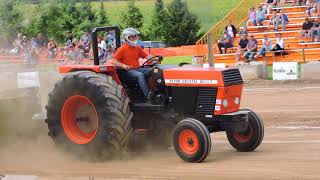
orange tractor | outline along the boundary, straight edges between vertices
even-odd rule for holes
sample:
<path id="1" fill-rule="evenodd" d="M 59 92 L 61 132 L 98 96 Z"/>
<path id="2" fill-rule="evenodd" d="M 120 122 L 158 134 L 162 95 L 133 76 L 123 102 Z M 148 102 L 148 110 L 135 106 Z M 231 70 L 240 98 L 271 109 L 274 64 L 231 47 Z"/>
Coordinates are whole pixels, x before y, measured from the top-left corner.
<path id="1" fill-rule="evenodd" d="M 151 102 L 146 103 L 136 79 L 127 78 L 125 70 L 116 68 L 110 63 L 99 64 L 97 40 L 97 33 L 103 31 L 113 31 L 116 38 L 115 42 L 117 49 L 120 45 L 120 31 L 118 27 L 93 28 L 92 35 L 92 45 L 94 56 L 94 65 L 64 65 L 60 67 L 60 72 L 66 74 L 57 84 L 49 95 L 49 100 L 46 107 L 47 113 L 46 123 L 49 129 L 49 134 L 56 144 L 82 156 L 109 157 L 127 149 L 128 145 L 136 145 L 134 140 L 137 134 L 146 133 L 154 144 L 167 148 L 173 144 L 175 150 L 179 157 L 188 162 L 202 162 L 210 152 L 211 146 L 210 133 L 214 132 L 225 131 L 230 144 L 237 150 L 242 152 L 253 151 L 261 144 L 264 134 L 264 127 L 261 118 L 254 112 L 248 109 L 239 110 L 243 84 L 242 78 L 238 69 L 222 69 L 195 67 L 189 65 L 167 66 L 160 64 L 161 58 L 147 60 L 142 66 L 147 66 L 153 68 L 147 78 L 150 88 L 154 93 Z"/>

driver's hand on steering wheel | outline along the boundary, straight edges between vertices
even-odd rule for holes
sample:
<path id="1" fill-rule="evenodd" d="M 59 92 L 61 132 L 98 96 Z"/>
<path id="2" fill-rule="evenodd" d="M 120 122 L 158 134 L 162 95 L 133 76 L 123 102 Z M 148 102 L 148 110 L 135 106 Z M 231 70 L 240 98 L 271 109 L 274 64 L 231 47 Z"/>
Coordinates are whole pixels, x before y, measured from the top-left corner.
<path id="1" fill-rule="evenodd" d="M 128 70 L 132 69 L 132 66 L 130 66 L 125 64 L 124 63 L 121 67 L 126 70 Z"/>

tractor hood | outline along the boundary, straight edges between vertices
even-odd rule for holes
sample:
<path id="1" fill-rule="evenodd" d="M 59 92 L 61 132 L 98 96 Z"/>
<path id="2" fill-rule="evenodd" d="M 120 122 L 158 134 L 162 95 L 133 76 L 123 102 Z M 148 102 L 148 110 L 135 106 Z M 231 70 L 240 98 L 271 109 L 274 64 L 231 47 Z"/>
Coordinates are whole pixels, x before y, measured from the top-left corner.
<path id="1" fill-rule="evenodd" d="M 197 87 L 207 87 L 228 86 L 242 84 L 243 82 L 239 69 L 222 69 L 212 68 L 192 67 L 177 67 L 173 68 L 164 70 L 164 78 L 166 86 L 173 86 L 192 87 L 196 86 Z"/>

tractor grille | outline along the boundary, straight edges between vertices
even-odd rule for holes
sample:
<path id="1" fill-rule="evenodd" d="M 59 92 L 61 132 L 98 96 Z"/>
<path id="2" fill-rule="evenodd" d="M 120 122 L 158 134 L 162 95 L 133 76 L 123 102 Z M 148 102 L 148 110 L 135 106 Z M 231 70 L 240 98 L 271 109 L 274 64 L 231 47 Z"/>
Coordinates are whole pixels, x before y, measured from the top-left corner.
<path id="1" fill-rule="evenodd" d="M 198 95 L 196 101 L 196 113 L 201 114 L 212 114 L 214 110 L 216 99 L 217 92 L 217 88 L 216 87 L 212 88 L 206 87 L 199 87 L 198 90 Z"/>
<path id="2" fill-rule="evenodd" d="M 224 85 L 227 86 L 242 84 L 243 82 L 239 69 L 230 69 L 222 71 L 223 81 L 224 79 Z"/>

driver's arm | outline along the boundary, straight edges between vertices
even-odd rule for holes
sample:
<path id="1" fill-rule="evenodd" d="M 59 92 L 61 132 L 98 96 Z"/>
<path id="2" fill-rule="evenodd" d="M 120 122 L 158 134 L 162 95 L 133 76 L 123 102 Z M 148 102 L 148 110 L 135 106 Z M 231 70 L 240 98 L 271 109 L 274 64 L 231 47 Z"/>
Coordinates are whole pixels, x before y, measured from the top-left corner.
<path id="1" fill-rule="evenodd" d="M 127 64 L 122 63 L 117 60 L 113 58 L 111 61 L 111 62 L 114 66 L 126 69 L 127 69 L 131 66 L 125 65 Z"/>

